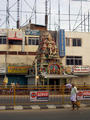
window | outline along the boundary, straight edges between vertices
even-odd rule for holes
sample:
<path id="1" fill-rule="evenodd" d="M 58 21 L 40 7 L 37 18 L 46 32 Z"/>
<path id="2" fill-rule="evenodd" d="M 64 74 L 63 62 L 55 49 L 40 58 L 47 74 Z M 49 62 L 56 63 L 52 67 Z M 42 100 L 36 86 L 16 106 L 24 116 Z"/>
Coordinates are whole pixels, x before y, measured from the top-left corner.
<path id="1" fill-rule="evenodd" d="M 32 41 L 30 37 L 28 40 L 28 44 L 31 45 L 32 45 Z"/>
<path id="2" fill-rule="evenodd" d="M 81 46 L 81 39 L 79 38 L 73 38 L 72 41 L 72 46 Z"/>
<path id="3" fill-rule="evenodd" d="M 36 39 L 33 38 L 32 41 L 32 45 L 36 45 Z"/>
<path id="4" fill-rule="evenodd" d="M 66 38 L 66 46 L 70 46 L 70 38 Z"/>
<path id="5" fill-rule="evenodd" d="M 39 38 L 33 38 L 29 37 L 28 40 L 28 44 L 31 45 L 39 45 Z"/>
<path id="6" fill-rule="evenodd" d="M 80 56 L 66 56 L 66 65 L 82 65 L 82 57 Z"/>
<path id="7" fill-rule="evenodd" d="M 9 45 L 22 45 L 22 40 L 9 40 Z"/>
<path id="8" fill-rule="evenodd" d="M 36 41 L 36 45 L 39 45 L 39 38 L 37 38 Z"/>
<path id="9" fill-rule="evenodd" d="M 0 44 L 6 44 L 6 41 L 7 37 L 5 36 L 0 36 Z"/>

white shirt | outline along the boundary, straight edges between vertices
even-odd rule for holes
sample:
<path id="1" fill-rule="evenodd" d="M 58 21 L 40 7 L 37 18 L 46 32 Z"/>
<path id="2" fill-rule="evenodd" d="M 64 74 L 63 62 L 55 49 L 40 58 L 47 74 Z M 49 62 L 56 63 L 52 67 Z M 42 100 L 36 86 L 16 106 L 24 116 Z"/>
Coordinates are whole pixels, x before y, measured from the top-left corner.
<path id="1" fill-rule="evenodd" d="M 71 91 L 71 96 L 76 94 L 78 92 L 76 87 L 73 87 Z"/>
<path id="2" fill-rule="evenodd" d="M 76 93 L 78 92 L 76 87 L 74 87 L 73 89 L 72 87 L 71 94 L 71 101 L 76 101 Z"/>

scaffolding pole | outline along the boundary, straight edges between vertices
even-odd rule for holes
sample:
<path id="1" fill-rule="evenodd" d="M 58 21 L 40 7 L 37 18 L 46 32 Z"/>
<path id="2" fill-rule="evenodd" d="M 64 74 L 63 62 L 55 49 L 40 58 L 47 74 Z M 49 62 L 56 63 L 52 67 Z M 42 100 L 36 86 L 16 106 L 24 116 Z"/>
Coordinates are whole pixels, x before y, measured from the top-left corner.
<path id="1" fill-rule="evenodd" d="M 82 31 L 82 0 L 81 1 L 81 33 Z"/>
<path id="2" fill-rule="evenodd" d="M 19 14 L 20 2 L 19 4 L 20 0 L 17 0 L 17 29 L 21 28 L 20 27 L 20 18 Z"/>
<path id="3" fill-rule="evenodd" d="M 85 14 L 84 15 L 84 32 L 86 32 L 86 25 Z"/>
<path id="4" fill-rule="evenodd" d="M 58 0 L 58 30 L 60 30 L 60 0 Z"/>
<path id="5" fill-rule="evenodd" d="M 71 15 L 70 6 L 70 0 L 69 1 L 69 31 L 71 31 L 71 22 L 70 13 Z"/>
<path id="6" fill-rule="evenodd" d="M 51 30 L 51 0 L 49 0 L 49 30 Z"/>
<path id="7" fill-rule="evenodd" d="M 8 30 L 9 26 L 9 0 L 7 0 L 6 13 L 6 27 Z"/>
<path id="8" fill-rule="evenodd" d="M 89 26 L 90 28 L 89 16 L 89 10 L 88 13 L 88 33 L 90 31 Z"/>
<path id="9" fill-rule="evenodd" d="M 36 11 L 37 1 L 35 0 L 35 25 L 37 22 L 37 18 Z"/>
<path id="10" fill-rule="evenodd" d="M 48 7 L 48 2 L 49 1 L 45 0 L 45 21 L 46 31 L 48 27 L 48 15 L 47 14 L 48 10 L 47 5 Z"/>

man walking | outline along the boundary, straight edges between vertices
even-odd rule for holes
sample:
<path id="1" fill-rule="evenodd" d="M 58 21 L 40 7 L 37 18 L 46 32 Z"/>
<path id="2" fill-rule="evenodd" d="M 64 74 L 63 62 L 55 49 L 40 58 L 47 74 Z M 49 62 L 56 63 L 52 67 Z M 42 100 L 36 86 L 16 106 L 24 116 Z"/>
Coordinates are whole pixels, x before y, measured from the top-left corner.
<path id="1" fill-rule="evenodd" d="M 75 84 L 72 84 L 71 95 L 71 99 L 70 97 L 72 105 L 72 110 L 75 110 L 75 106 L 76 106 L 78 110 L 79 106 L 77 104 L 77 92 L 78 92 L 76 87 Z"/>

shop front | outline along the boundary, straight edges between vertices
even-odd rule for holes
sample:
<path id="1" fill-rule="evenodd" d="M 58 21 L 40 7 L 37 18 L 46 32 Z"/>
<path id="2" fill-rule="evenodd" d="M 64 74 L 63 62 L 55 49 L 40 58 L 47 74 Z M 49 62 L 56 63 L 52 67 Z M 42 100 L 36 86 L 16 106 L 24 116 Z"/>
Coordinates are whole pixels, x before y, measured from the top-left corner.
<path id="1" fill-rule="evenodd" d="M 43 85 L 64 85 L 68 83 L 68 81 L 71 82 L 71 79 L 76 78 L 78 77 L 74 75 L 70 75 L 66 74 L 65 75 L 51 74 L 42 74 L 43 82 L 42 80 Z"/>
<path id="2" fill-rule="evenodd" d="M 27 85 L 27 80 L 26 75 L 28 72 L 28 68 L 31 66 L 19 66 L 13 65 L 9 65 L 8 68 L 8 75 L 7 73 L 8 81 L 8 85 L 11 85 L 9 84 L 14 83 L 16 86 L 16 84 L 23 85 Z"/>
<path id="3" fill-rule="evenodd" d="M 73 75 L 75 75 L 79 77 L 77 79 L 73 79 L 73 82 L 78 85 L 86 85 L 84 84 L 89 85 L 90 83 L 90 66 L 80 66 L 76 65 L 78 66 L 74 66 L 73 65 L 72 70 Z"/>

